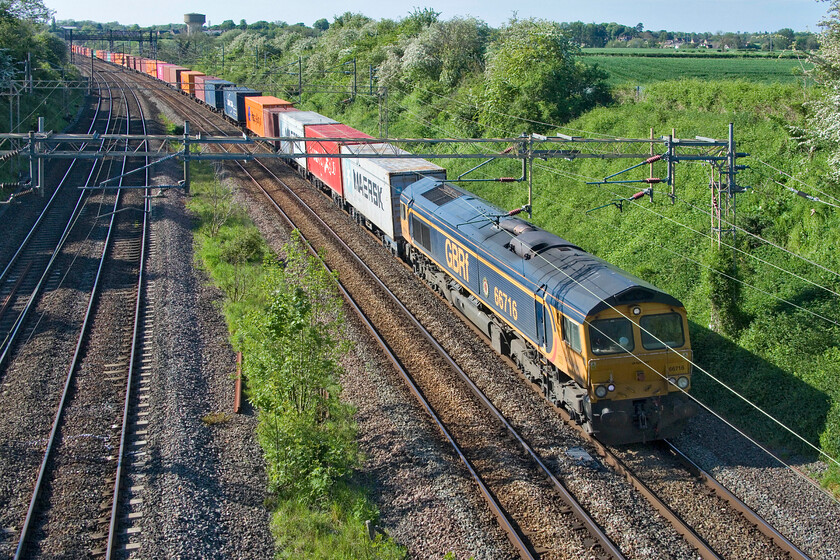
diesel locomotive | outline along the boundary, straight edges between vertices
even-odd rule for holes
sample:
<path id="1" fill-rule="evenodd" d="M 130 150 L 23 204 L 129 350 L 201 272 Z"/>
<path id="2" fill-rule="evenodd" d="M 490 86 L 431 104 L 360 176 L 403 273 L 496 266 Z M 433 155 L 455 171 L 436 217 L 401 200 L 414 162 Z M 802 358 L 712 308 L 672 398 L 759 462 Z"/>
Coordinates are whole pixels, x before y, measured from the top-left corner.
<path id="1" fill-rule="evenodd" d="M 690 388 L 692 355 L 685 309 L 676 298 L 584 251 L 564 239 L 516 218 L 450 183 L 426 177 L 408 186 L 400 195 L 401 232 L 407 246 L 405 256 L 417 272 L 489 337 L 496 352 L 510 357 L 551 402 L 566 409 L 585 429 L 606 443 L 619 444 L 672 437 L 679 433 L 696 408 L 682 393 Z"/>

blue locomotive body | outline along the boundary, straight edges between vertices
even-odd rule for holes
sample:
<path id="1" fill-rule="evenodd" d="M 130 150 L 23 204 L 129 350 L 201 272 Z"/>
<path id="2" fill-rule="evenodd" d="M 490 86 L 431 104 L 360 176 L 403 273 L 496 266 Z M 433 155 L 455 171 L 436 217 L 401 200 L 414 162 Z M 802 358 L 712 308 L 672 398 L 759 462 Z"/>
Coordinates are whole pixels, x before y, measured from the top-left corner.
<path id="1" fill-rule="evenodd" d="M 409 259 L 413 267 L 490 338 L 495 350 L 511 357 L 552 402 L 569 410 L 580 423 L 607 443 L 622 443 L 674 436 L 694 410 L 681 393 L 689 384 L 691 355 L 684 306 L 672 296 L 594 256 L 567 241 L 504 212 L 456 186 L 427 177 L 407 187 L 401 195 L 401 222 Z"/>

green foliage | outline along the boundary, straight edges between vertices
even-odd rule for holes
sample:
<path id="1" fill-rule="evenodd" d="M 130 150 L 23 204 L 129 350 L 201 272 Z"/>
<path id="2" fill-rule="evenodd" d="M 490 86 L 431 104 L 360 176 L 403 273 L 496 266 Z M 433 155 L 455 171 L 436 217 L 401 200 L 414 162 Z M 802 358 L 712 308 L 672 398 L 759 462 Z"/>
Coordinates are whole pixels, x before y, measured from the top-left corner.
<path id="1" fill-rule="evenodd" d="M 812 102 L 812 113 L 805 136 L 805 143 L 813 149 L 826 150 L 829 154 L 829 160 L 833 167 L 831 176 L 835 183 L 840 182 L 840 149 L 838 145 L 840 138 L 840 0 L 831 0 L 828 16 L 822 23 L 824 30 L 821 36 L 821 47 L 817 56 L 813 57 L 815 64 L 814 75 L 822 87 L 821 96 Z"/>
<path id="2" fill-rule="evenodd" d="M 294 241 L 285 247 L 285 266 L 268 265 L 263 284 L 264 304 L 247 315 L 237 333 L 237 340 L 246 358 L 243 370 L 249 385 L 249 397 L 260 412 L 258 435 L 266 455 L 271 488 L 286 496 L 309 503 L 316 503 L 326 499 L 336 481 L 348 475 L 356 464 L 355 433 L 351 420 L 352 409 L 339 400 L 340 388 L 337 381 L 340 370 L 337 360 L 346 348 L 339 340 L 342 317 L 333 279 L 314 258 L 308 257 L 299 241 Z"/>
<path id="3" fill-rule="evenodd" d="M 714 245 L 709 252 L 702 274 L 703 282 L 707 290 L 705 294 L 709 301 L 710 327 L 716 332 L 729 336 L 735 336 L 742 327 L 745 321 L 739 308 L 740 296 L 740 285 L 737 280 L 732 251 Z"/>
<path id="4" fill-rule="evenodd" d="M 366 529 L 365 521 L 378 519 L 378 513 L 369 503 L 361 490 L 350 485 L 340 484 L 335 490 L 336 499 L 330 508 L 312 509 L 293 501 L 284 502 L 275 511 L 272 517 L 272 529 L 278 544 L 278 558 L 289 559 L 307 558 L 329 560 L 363 559 L 378 560 L 398 560 L 406 557 L 405 550 L 391 540 L 378 534 L 372 542 Z"/>
<path id="5" fill-rule="evenodd" d="M 404 558 L 405 550 L 381 535 L 371 542 L 365 529 L 365 521 L 377 522 L 378 512 L 363 489 L 347 482 L 359 460 L 351 408 L 339 401 L 340 387 L 337 381 L 340 371 L 337 360 L 349 348 L 341 339 L 342 314 L 332 277 L 306 255 L 297 239 L 286 247 L 284 264 L 268 259 L 263 265 L 253 262 L 268 251 L 240 207 L 233 206 L 229 219 L 223 221 L 213 237 L 208 234 L 213 216 L 206 197 L 219 186 L 211 166 L 193 163 L 193 195 L 187 203 L 196 216 L 195 232 L 198 256 L 215 283 L 229 293 L 224 305 L 229 326 L 245 356 L 244 370 L 250 399 L 260 409 L 257 435 L 265 454 L 274 506 L 273 521 L 280 558 Z M 240 299 L 234 303 L 227 287 L 237 264 L 248 267 L 254 277 L 242 290 Z M 208 426 L 228 421 L 228 415 L 214 412 L 201 418 Z"/>
<path id="6" fill-rule="evenodd" d="M 558 24 L 542 20 L 513 21 L 503 29 L 499 41 L 493 45 L 489 53 L 486 74 L 486 86 L 479 116 L 480 122 L 488 127 L 519 127 L 529 131 L 546 131 L 545 123 L 563 123 L 608 100 L 609 95 L 603 81 L 606 76 L 596 68 L 584 64 L 577 59 L 578 49 L 574 47 Z M 522 119 L 537 121 L 523 124 Z"/>

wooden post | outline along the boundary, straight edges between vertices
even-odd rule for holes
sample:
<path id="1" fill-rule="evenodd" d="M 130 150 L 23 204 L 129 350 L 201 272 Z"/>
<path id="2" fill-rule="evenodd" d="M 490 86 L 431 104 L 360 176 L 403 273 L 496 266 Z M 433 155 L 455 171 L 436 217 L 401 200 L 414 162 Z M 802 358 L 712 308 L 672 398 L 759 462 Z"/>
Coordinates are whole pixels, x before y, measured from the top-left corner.
<path id="1" fill-rule="evenodd" d="M 241 374 L 242 362 L 242 353 L 237 351 L 236 358 L 236 375 L 234 392 L 235 390 L 233 411 L 236 415 L 240 412 L 241 404 L 242 382 Z"/>

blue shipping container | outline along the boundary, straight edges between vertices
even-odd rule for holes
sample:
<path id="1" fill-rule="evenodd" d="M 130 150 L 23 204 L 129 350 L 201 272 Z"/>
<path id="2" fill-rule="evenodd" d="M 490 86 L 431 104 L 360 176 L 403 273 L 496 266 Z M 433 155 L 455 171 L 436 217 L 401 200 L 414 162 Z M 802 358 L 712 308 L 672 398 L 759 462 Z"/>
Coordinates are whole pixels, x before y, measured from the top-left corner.
<path id="1" fill-rule="evenodd" d="M 262 93 L 247 87 L 236 86 L 234 87 L 228 87 L 224 89 L 224 110 L 225 114 L 235 121 L 244 122 L 246 114 L 244 98 L 250 96 L 260 96 Z"/>
<path id="2" fill-rule="evenodd" d="M 210 80 L 205 80 L 205 102 L 209 105 L 214 107 L 217 109 L 224 109 L 224 103 L 223 88 L 235 85 L 227 80 L 217 79 L 212 79 Z"/>

